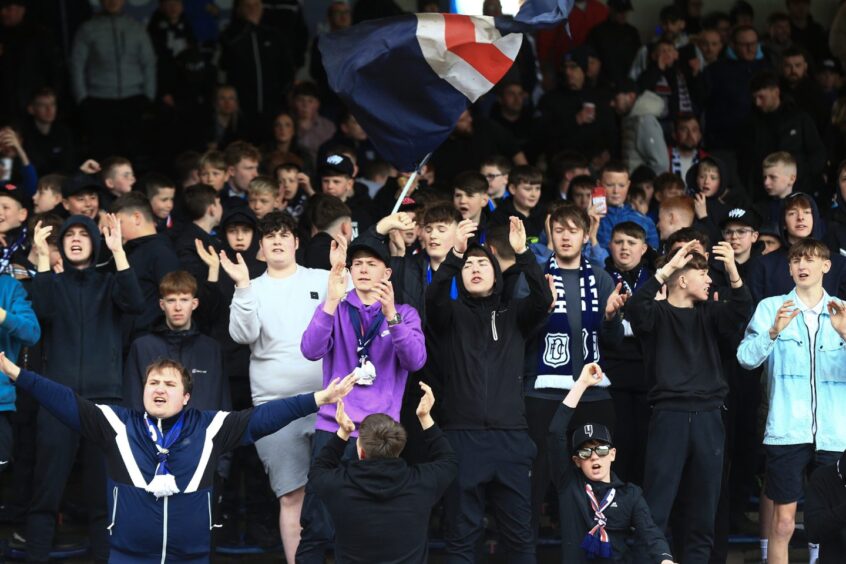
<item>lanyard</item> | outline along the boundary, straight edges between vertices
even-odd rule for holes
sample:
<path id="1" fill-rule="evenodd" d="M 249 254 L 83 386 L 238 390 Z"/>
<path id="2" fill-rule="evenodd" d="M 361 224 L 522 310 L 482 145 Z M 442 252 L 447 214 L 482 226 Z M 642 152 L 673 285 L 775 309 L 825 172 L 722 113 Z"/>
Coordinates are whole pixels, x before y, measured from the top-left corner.
<path id="1" fill-rule="evenodd" d="M 357 351 L 360 357 L 367 359 L 369 346 L 377 334 L 384 319 L 384 315 L 380 310 L 371 322 L 369 327 L 365 330 L 360 314 L 356 308 L 348 304 L 349 315 L 356 335 L 358 347 Z"/>

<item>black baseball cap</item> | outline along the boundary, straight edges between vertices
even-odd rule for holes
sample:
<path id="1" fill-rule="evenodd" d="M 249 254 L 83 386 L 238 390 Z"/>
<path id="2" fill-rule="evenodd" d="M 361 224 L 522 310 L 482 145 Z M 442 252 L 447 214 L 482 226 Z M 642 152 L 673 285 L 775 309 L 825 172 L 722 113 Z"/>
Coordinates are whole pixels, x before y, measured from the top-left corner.
<path id="1" fill-rule="evenodd" d="M 729 223 L 736 223 L 748 226 L 757 231 L 759 231 L 762 223 L 762 219 L 758 213 L 754 210 L 737 207 L 730 210 L 720 222 L 720 229 L 724 229 Z"/>
<path id="2" fill-rule="evenodd" d="M 353 258 L 356 252 L 365 251 L 375 256 L 387 265 L 390 265 L 390 253 L 387 244 L 370 237 L 365 238 L 359 237 L 350 244 L 347 253 L 347 267 L 351 266 Z"/>
<path id="3" fill-rule="evenodd" d="M 99 194 L 102 187 L 99 183 L 90 176 L 86 175 L 77 175 L 67 178 L 62 185 L 62 197 L 66 198 L 87 192 L 95 193 Z"/>
<path id="4" fill-rule="evenodd" d="M 27 207 L 31 200 L 24 192 L 22 188 L 10 182 L 0 182 L 0 196 L 3 196 L 11 198 L 18 202 L 23 207 Z"/>
<path id="5" fill-rule="evenodd" d="M 600 442 L 608 445 L 613 446 L 611 434 L 608 428 L 602 424 L 592 423 L 587 423 L 577 427 L 574 431 L 572 437 L 572 451 L 575 452 L 586 443 L 592 441 Z"/>
<path id="6" fill-rule="evenodd" d="M 326 156 L 320 164 L 319 176 L 346 176 L 350 178 L 354 177 L 354 165 L 351 159 L 345 155 L 334 153 Z"/>

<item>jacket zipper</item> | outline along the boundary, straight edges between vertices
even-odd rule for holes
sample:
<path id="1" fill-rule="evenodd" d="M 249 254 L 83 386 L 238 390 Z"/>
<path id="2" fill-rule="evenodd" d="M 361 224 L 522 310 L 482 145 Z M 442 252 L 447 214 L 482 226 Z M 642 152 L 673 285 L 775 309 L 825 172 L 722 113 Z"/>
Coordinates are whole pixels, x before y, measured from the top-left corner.
<path id="1" fill-rule="evenodd" d="M 166 564 L 167 554 L 168 521 L 168 502 L 169 496 L 164 496 L 163 515 L 163 528 L 162 551 L 161 564 Z"/>
<path id="2" fill-rule="evenodd" d="M 207 492 L 208 507 L 209 519 L 209 531 L 213 530 L 214 527 L 213 522 L 212 511 L 212 507 L 211 492 Z"/>
<path id="3" fill-rule="evenodd" d="M 260 114 L 263 110 L 263 88 L 262 63 L 259 49 L 257 36 L 254 29 L 251 33 L 251 40 L 256 63 L 256 77 L 257 81 L 256 85 L 257 103 L 257 109 Z"/>
<path id="4" fill-rule="evenodd" d="M 113 502 L 112 517 L 110 525 L 106 528 L 108 529 L 110 537 L 112 534 L 112 530 L 115 524 L 117 504 L 118 504 L 118 499 L 119 491 L 117 485 L 113 489 Z"/>
<path id="5" fill-rule="evenodd" d="M 811 377 L 812 409 L 812 444 L 816 445 L 817 419 L 817 406 L 816 373 L 816 354 L 814 350 L 811 350 Z M 816 348 L 818 342 L 819 334 L 822 323 L 818 321 L 818 325 L 814 340 L 814 348 Z"/>
<path id="6" fill-rule="evenodd" d="M 811 337 L 809 328 L 803 317 L 802 323 L 805 328 L 808 339 L 809 346 L 808 350 L 810 370 L 810 383 L 809 381 L 811 396 L 812 422 L 811 421 L 812 440 L 812 444 L 815 444 L 816 426 L 816 397 L 815 374 L 815 354 L 813 348 L 816 347 L 816 338 L 819 333 L 819 323 L 813 344 L 811 342 Z"/>

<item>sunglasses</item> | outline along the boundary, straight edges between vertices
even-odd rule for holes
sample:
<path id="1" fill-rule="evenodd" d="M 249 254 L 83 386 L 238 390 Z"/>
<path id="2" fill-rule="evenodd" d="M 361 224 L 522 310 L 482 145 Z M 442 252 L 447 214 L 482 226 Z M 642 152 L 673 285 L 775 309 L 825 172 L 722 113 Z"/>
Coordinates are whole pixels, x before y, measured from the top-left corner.
<path id="1" fill-rule="evenodd" d="M 590 448 L 581 448 L 576 451 L 578 457 L 583 460 L 587 460 L 591 458 L 593 452 L 595 452 L 597 456 L 601 458 L 606 456 L 610 453 L 611 447 L 610 445 L 600 445 Z"/>

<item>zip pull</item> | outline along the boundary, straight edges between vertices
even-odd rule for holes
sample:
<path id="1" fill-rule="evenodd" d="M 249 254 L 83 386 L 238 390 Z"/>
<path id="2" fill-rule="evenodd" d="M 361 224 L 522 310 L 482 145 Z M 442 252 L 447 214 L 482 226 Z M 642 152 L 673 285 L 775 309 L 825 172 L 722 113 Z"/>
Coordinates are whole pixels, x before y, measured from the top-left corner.
<path id="1" fill-rule="evenodd" d="M 107 527 L 110 537 L 112 534 L 112 530 L 115 524 L 116 516 L 116 512 L 118 500 L 118 488 L 116 485 L 113 489 L 113 502 L 112 517 L 111 524 Z"/>
<path id="2" fill-rule="evenodd" d="M 491 326 L 493 339 L 496 343 L 498 340 L 498 336 L 495 319 L 496 321 L 496 312 L 495 310 L 491 312 Z"/>

